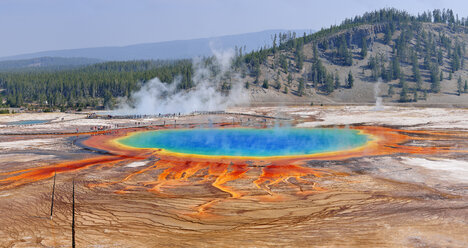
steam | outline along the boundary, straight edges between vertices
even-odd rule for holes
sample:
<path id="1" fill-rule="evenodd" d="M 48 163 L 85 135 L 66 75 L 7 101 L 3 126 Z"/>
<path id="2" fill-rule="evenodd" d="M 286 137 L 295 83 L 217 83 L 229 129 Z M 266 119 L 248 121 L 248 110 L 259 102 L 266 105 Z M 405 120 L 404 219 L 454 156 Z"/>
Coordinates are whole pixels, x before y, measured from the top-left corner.
<path id="1" fill-rule="evenodd" d="M 175 79 L 172 83 L 161 82 L 157 77 L 144 84 L 138 91 L 131 93 L 129 98 L 120 99 L 116 109 L 112 113 L 116 115 L 151 115 L 180 113 L 185 114 L 197 111 L 219 111 L 224 110 L 230 106 L 244 104 L 248 103 L 249 97 L 243 86 L 240 76 L 231 70 L 231 62 L 234 56 L 233 49 L 225 51 L 213 51 L 214 56 L 213 63 L 207 65 L 204 60 L 196 57 L 193 61 L 193 68 L 194 74 L 192 78 L 194 86 L 191 90 L 182 90 L 178 89 L 181 79 L 180 77 Z M 230 90 L 222 92 L 220 87 L 225 83 L 230 86 Z"/>
<path id="2" fill-rule="evenodd" d="M 374 106 L 373 110 L 378 111 L 379 111 L 383 110 L 382 97 L 378 96 L 380 95 L 380 85 L 382 81 L 381 78 L 379 78 L 377 83 L 374 86 L 374 96 L 376 101 L 375 104 L 375 108 Z"/>

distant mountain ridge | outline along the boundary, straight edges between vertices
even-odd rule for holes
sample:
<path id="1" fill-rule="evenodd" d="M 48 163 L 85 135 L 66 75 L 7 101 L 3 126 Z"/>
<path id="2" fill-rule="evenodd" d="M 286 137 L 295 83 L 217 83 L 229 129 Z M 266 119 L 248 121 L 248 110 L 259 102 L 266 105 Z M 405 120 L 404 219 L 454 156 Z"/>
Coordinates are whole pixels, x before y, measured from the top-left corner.
<path id="1" fill-rule="evenodd" d="M 103 62 L 102 60 L 89 58 L 73 58 L 51 57 L 38 57 L 40 58 L 25 59 L 4 61 L 0 61 L 0 72 L 13 71 L 39 71 L 56 70 L 60 70 L 71 69 L 79 67 L 93 64 Z"/>
<path id="2" fill-rule="evenodd" d="M 83 58 L 87 58 L 108 61 L 143 60 L 156 60 L 177 59 L 192 58 L 198 56 L 208 56 L 212 55 L 212 49 L 222 50 L 236 47 L 247 47 L 246 52 L 258 49 L 264 46 L 271 46 L 272 42 L 271 37 L 275 34 L 289 32 L 289 30 L 275 29 L 277 30 L 267 30 L 259 32 L 214 37 L 186 40 L 178 40 L 161 42 L 138 44 L 126 46 L 112 47 L 100 47 L 73 49 L 47 51 L 4 57 L 0 58 L 0 61 L 13 60 L 22 60 L 42 57 Z M 300 29 L 302 30 L 290 30 L 290 32 L 296 32 L 298 36 L 302 36 L 305 31 L 309 35 L 313 30 Z"/>

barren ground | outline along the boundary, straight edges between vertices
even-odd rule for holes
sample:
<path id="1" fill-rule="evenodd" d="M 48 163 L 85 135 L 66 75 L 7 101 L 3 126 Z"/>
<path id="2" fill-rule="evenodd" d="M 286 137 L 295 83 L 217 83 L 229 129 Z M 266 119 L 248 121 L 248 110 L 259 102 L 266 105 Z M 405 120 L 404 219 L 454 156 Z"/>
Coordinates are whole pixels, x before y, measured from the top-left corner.
<path id="1" fill-rule="evenodd" d="M 2 115 L 0 119 L 0 247 L 71 247 L 72 182 L 75 178 L 76 222 L 75 228 L 77 247 L 349 247 L 468 247 L 468 115 L 468 109 L 386 107 L 378 112 L 372 106 L 332 107 L 281 107 L 233 108 L 228 112 L 281 117 L 282 121 L 260 117 L 230 114 L 185 116 L 168 118 L 124 119 L 87 119 L 85 115 L 55 113 Z M 89 150 L 78 144 L 81 139 L 88 137 L 92 128 L 106 126 L 108 131 L 131 127 L 144 130 L 144 126 L 193 124 L 206 127 L 212 124 L 234 122 L 246 126 L 269 126 L 288 125 L 300 127 L 341 126 L 384 126 L 412 132 L 414 139 L 404 146 L 416 147 L 413 153 L 405 152 L 378 156 L 366 154 L 352 158 L 321 160 L 306 159 L 299 165 L 308 170 L 323 170 L 331 173 L 320 177 L 309 174 L 284 174 L 278 181 L 259 184 L 258 180 L 265 176 L 265 165 L 258 161 L 235 180 L 220 182 L 221 176 L 232 175 L 236 170 L 233 164 L 222 174 L 211 173 L 212 167 L 193 171 L 187 168 L 179 175 L 174 171 L 177 166 L 153 156 L 140 160 L 126 160 L 100 162 L 75 170 L 57 173 L 53 213 L 50 219 L 53 178 L 48 176 L 37 180 L 24 180 L 22 176 L 35 169 L 70 161 L 98 158 L 105 155 Z M 33 119 L 49 120 L 43 124 L 12 126 L 5 123 Z M 426 154 L 416 152 L 429 147 L 445 147 L 445 152 Z M 168 173 L 163 185 L 160 181 L 163 173 Z"/>

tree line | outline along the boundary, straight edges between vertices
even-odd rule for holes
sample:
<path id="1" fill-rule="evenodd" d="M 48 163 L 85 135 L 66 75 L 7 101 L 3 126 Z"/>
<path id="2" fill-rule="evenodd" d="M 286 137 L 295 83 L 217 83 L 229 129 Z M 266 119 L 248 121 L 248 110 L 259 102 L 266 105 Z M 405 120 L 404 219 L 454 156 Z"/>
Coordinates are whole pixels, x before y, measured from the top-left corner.
<path id="1" fill-rule="evenodd" d="M 128 96 L 133 91 L 138 89 L 141 85 L 153 78 L 157 77 L 164 82 L 173 82 L 176 77 L 180 77 L 179 89 L 189 89 L 192 85 L 192 64 L 190 60 L 179 60 L 177 61 L 140 61 L 110 62 L 93 65 L 78 69 L 58 71 L 32 72 L 6 72 L 0 73 L 0 85 L 1 93 L 5 100 L 5 104 L 12 107 L 18 107 L 32 104 L 36 107 L 78 108 L 104 106 L 111 102 L 112 98 Z"/>

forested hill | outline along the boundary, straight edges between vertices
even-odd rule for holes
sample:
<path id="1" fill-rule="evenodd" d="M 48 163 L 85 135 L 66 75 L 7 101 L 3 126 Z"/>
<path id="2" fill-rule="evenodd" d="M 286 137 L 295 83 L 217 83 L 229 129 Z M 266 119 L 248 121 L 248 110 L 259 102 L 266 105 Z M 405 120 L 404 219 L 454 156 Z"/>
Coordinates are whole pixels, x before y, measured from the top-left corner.
<path id="1" fill-rule="evenodd" d="M 383 9 L 345 20 L 340 26 L 333 26 L 310 35 L 299 37 L 293 37 L 283 34 L 277 38 L 270 49 L 257 51 L 246 55 L 242 59 L 248 66 L 247 86 L 251 88 L 253 100 L 259 102 L 275 102 L 308 101 L 314 103 L 334 104 L 353 103 L 373 103 L 380 96 L 385 103 L 402 104 L 468 106 L 468 74 L 466 62 L 466 51 L 468 18 L 460 18 L 450 10 L 437 10 L 422 13 L 416 16 L 394 9 Z"/>
<path id="2" fill-rule="evenodd" d="M 427 104 L 434 105 L 449 104 L 455 106 L 468 105 L 468 73 L 466 63 L 466 51 L 468 18 L 460 18 L 450 10 L 438 10 L 422 13 L 416 16 L 394 9 L 383 9 L 345 20 L 341 25 L 329 27 L 310 35 L 287 32 L 276 35 L 270 47 L 247 53 L 238 48 L 231 69 L 241 75 L 244 85 L 253 102 L 279 104 L 289 103 L 358 104 L 375 102 L 377 97 L 382 97 L 385 104 Z M 193 85 L 192 77 L 193 71 L 191 60 L 170 61 L 139 61 L 102 63 L 78 69 L 47 72 L 16 72 L 0 73 L 0 89 L 4 104 L 10 106 L 28 106 L 32 108 L 82 108 L 87 106 L 96 107 L 112 104 L 114 97 L 126 96 L 153 77 L 158 77 L 165 82 L 172 82 L 175 77 L 182 77 L 178 86 L 179 90 L 189 90 Z M 229 90 L 232 73 L 223 76 L 226 80 L 219 85 L 220 90 Z M 211 69 L 213 76 L 220 71 L 214 66 L 210 66 L 213 60 L 207 57 L 203 62 Z"/>

